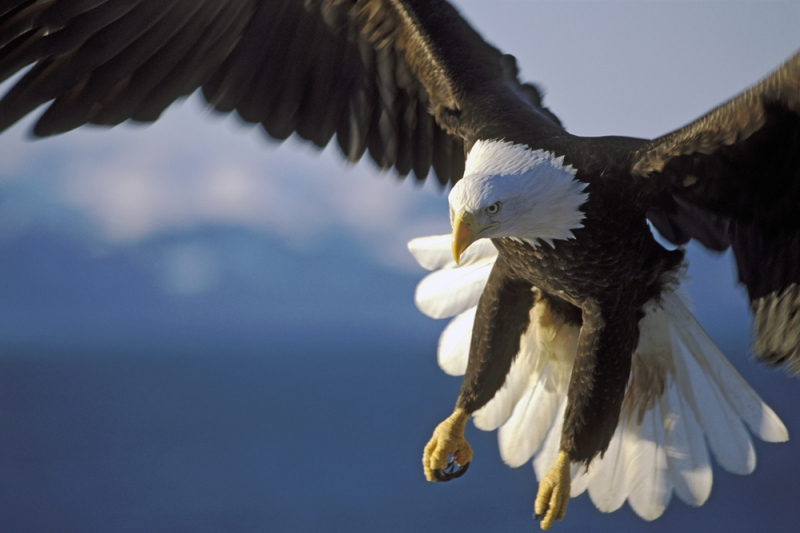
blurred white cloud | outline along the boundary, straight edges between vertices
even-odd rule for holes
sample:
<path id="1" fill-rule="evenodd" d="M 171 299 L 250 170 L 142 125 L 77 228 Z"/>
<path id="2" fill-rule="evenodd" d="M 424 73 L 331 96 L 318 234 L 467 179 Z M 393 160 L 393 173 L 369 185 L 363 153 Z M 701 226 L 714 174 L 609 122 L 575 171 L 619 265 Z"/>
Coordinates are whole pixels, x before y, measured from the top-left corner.
<path id="1" fill-rule="evenodd" d="M 446 198 L 433 184 L 421 188 L 387 175 L 381 177 L 371 162 L 365 160 L 354 166 L 346 165 L 334 145 L 322 153 L 291 138 L 278 149 L 255 129 L 243 127 L 232 116 L 225 121 L 210 120 L 198 95 L 170 109 L 162 120 L 147 128 L 126 125 L 106 131 L 88 127 L 56 138 L 30 142 L 19 138 L 32 121 L 8 131 L 0 144 L 3 165 L 0 170 L 6 181 L 17 183 L 24 177 L 26 187 L 35 190 L 42 204 L 50 199 L 89 218 L 101 239 L 120 244 L 134 242 L 159 232 L 188 229 L 209 224 L 241 225 L 280 236 L 299 247 L 311 246 L 319 239 L 343 230 L 362 242 L 379 261 L 405 268 L 414 265 L 405 251 L 405 241 L 420 234 L 447 231 Z M 49 161 L 45 169 L 36 170 L 37 162 Z"/>
<path id="2" fill-rule="evenodd" d="M 186 243 L 173 246 L 167 250 L 162 265 L 161 279 L 164 287 L 168 292 L 182 294 L 195 294 L 204 292 L 212 288 L 218 283 L 220 276 L 220 266 L 214 250 L 210 247 L 201 243 Z"/>

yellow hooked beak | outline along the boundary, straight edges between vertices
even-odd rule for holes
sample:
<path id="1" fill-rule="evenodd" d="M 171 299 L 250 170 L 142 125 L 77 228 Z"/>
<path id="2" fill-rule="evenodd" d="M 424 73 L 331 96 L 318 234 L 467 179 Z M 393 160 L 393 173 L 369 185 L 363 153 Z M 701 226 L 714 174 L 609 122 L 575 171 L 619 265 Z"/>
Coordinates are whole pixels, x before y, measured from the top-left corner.
<path id="1" fill-rule="evenodd" d="M 458 265 L 462 254 L 475 240 L 475 233 L 473 230 L 473 217 L 468 213 L 464 212 L 456 216 L 453 222 L 452 247 L 453 257 Z"/>

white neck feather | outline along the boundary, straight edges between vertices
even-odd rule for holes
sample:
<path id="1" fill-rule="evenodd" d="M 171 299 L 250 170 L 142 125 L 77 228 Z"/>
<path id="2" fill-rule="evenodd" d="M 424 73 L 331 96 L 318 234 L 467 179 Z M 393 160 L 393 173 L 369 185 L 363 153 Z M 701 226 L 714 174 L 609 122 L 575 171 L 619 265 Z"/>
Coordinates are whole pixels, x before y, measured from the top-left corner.
<path id="1" fill-rule="evenodd" d="M 552 240 L 574 238 L 572 230 L 582 227 L 583 213 L 580 208 L 589 197 L 584 190 L 587 184 L 574 179 L 577 172 L 571 165 L 564 165 L 564 156 L 556 157 L 553 153 L 542 150 L 534 150 L 524 145 L 500 141 L 478 141 L 469 153 L 466 163 L 464 178 L 454 187 L 449 196 L 450 204 L 454 209 L 475 212 L 496 201 L 502 202 L 503 208 L 501 223 L 497 233 L 488 237 L 515 237 L 532 243 L 540 239 L 552 244 Z"/>

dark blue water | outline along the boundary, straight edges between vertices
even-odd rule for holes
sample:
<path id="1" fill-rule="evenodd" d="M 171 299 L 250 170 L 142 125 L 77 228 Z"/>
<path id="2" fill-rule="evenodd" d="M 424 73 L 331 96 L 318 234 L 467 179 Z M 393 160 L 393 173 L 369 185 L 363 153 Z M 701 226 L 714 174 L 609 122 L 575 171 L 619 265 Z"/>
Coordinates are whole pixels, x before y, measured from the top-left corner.
<path id="1" fill-rule="evenodd" d="M 177 347 L 120 347 L 103 351 L 60 352 L 56 349 L 6 346 L 0 359 L 0 532 L 290 532 L 533 531 L 530 513 L 536 486 L 529 465 L 513 470 L 500 463 L 494 437 L 470 427 L 467 433 L 477 455 L 467 476 L 447 484 L 426 483 L 421 474 L 420 453 L 434 426 L 449 413 L 460 380 L 446 377 L 435 366 L 432 349 L 395 338 L 385 342 L 285 343 L 256 343 L 248 346 L 209 341 Z M 643 522 L 626 507 L 608 516 L 595 510 L 585 495 L 571 502 L 566 523 L 555 526 L 564 531 L 755 531 L 797 531 L 800 448 L 796 442 L 780 445 L 758 445 L 759 465 L 754 475 L 739 478 L 715 468 L 715 486 L 708 504 L 696 510 L 674 500 L 663 517 L 652 523 Z"/>
<path id="2" fill-rule="evenodd" d="M 450 413 L 461 380 L 445 376 L 435 364 L 436 337 L 443 326 L 416 312 L 411 299 L 420 274 L 405 274 L 374 264 L 352 243 L 339 239 L 300 252 L 261 235 L 232 228 L 208 228 L 191 234 L 161 237 L 126 247 L 105 247 L 50 231 L 33 231 L 0 238 L 0 533 L 389 532 L 530 532 L 538 526 L 530 519 L 536 484 L 530 464 L 513 470 L 501 463 L 494 435 L 467 428 L 476 456 L 467 476 L 447 484 L 430 484 L 422 478 L 421 452 L 435 425 Z M 800 516 L 800 382 L 756 367 L 746 356 L 750 318 L 730 274 L 710 266 L 694 275 L 697 314 L 728 356 L 786 423 L 794 440 L 780 445 L 757 444 L 759 465 L 752 476 L 738 477 L 715 469 L 715 485 L 708 504 L 696 510 L 674 500 L 662 518 L 645 523 L 627 507 L 608 516 L 598 512 L 585 495 L 570 502 L 566 522 L 555 526 L 560 531 L 746 531 L 795 532 Z M 160 269 L 173 250 L 188 243 L 215 253 L 220 277 L 213 288 L 192 295 L 166 291 Z M 699 254 L 696 263 L 712 260 Z"/>

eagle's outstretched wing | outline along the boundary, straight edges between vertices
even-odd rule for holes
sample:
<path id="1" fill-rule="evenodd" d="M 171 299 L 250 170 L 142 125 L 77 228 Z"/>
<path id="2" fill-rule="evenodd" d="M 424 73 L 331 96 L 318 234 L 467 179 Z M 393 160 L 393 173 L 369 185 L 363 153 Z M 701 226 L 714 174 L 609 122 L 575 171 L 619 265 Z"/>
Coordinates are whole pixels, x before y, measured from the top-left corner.
<path id="1" fill-rule="evenodd" d="M 633 155 L 632 170 L 640 179 L 667 187 L 667 191 L 648 212 L 648 217 L 663 236 L 676 245 L 695 239 L 714 251 L 732 248 L 737 263 L 739 279 L 747 288 L 756 322 L 755 352 L 766 362 L 776 365 L 785 364 L 789 373 L 800 373 L 800 237 L 800 54 L 796 54 L 762 82 L 683 128 L 648 143 Z"/>
<path id="2" fill-rule="evenodd" d="M 37 137 L 61 133 L 86 124 L 115 125 L 128 120 L 154 122 L 171 103 L 201 88 L 208 103 L 219 112 L 235 112 L 247 122 L 260 123 L 269 135 L 282 140 L 294 133 L 322 148 L 335 136 L 346 157 L 355 162 L 367 151 L 382 169 L 395 168 L 403 177 L 413 170 L 418 180 L 424 180 L 432 165 L 441 184 L 457 182 L 464 169 L 464 142 L 458 132 L 460 114 L 469 110 L 473 95 L 499 83 L 507 84 L 525 102 L 555 123 L 557 119 L 542 107 L 537 88 L 517 82 L 515 61 L 484 42 L 450 5 L 443 1 L 385 0 L 121 0 L 5 0 L 0 3 L 0 81 L 29 68 L 0 101 L 0 132 L 48 101 L 52 102 L 33 127 Z"/>

